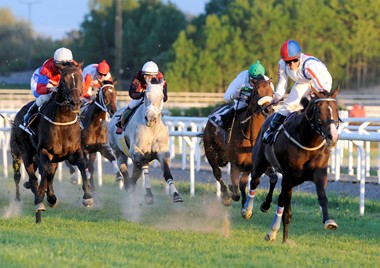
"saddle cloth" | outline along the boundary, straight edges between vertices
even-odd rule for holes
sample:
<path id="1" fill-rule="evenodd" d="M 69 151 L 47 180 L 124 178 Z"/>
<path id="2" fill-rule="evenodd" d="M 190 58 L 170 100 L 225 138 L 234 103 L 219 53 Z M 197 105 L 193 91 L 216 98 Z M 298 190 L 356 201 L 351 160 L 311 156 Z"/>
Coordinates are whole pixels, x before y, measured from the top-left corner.
<path id="1" fill-rule="evenodd" d="M 212 124 L 219 127 L 223 126 L 222 118 L 222 115 L 226 114 L 229 110 L 233 109 L 234 103 L 228 105 L 224 105 L 215 109 L 208 117 L 208 118 Z"/>

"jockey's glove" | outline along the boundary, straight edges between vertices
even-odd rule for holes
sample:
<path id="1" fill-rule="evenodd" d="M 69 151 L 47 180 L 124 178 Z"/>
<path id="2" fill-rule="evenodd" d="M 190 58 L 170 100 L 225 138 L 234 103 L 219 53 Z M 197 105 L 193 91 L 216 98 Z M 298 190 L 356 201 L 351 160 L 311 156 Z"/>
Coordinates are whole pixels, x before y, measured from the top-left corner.
<path id="1" fill-rule="evenodd" d="M 282 98 L 281 96 L 275 94 L 270 104 L 271 105 L 277 105 L 280 101 Z"/>
<path id="2" fill-rule="evenodd" d="M 49 90 L 49 92 L 57 92 L 57 87 L 50 87 Z"/>

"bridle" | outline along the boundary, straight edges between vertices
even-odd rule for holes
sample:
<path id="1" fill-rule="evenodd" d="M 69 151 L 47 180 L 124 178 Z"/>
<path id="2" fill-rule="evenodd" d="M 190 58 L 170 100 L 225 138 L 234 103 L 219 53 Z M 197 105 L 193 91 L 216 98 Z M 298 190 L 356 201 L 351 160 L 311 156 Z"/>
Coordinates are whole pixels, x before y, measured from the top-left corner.
<path id="1" fill-rule="evenodd" d="M 63 101 L 61 102 L 55 101 L 57 105 L 61 106 L 65 106 L 70 107 L 68 106 L 72 105 L 72 98 L 71 96 L 75 93 L 73 92 L 77 91 L 79 96 L 81 95 L 81 91 L 77 86 L 75 82 L 75 72 L 71 73 L 72 78 L 73 86 L 72 88 L 67 88 L 64 79 L 64 74 L 62 74 L 58 88 L 62 93 L 64 89 L 66 92 L 66 93 L 63 97 Z"/>
<path id="2" fill-rule="evenodd" d="M 256 83 L 252 89 L 250 97 L 249 106 L 250 104 L 253 108 L 253 112 L 248 116 L 247 117 L 248 109 L 245 110 L 245 114 L 243 118 L 244 118 L 240 123 L 240 129 L 244 138 L 248 140 L 252 141 L 252 139 L 246 136 L 243 130 L 242 125 L 243 125 L 249 121 L 255 114 L 262 114 L 266 120 L 269 114 L 266 110 L 269 106 L 269 105 L 262 107 L 264 106 L 256 105 L 256 104 L 261 97 L 258 92 L 258 87 L 260 83 L 264 83 L 268 81 L 262 80 Z"/>
<path id="3" fill-rule="evenodd" d="M 104 95 L 105 95 L 103 90 L 104 90 L 105 87 L 109 88 L 107 90 L 112 93 L 114 89 L 114 85 L 110 84 L 105 84 L 99 89 L 98 96 L 95 101 L 94 104 L 99 107 L 99 108 L 105 112 L 107 112 L 111 115 L 110 109 L 107 108 L 110 103 L 110 100 L 106 100 Z"/>
<path id="4" fill-rule="evenodd" d="M 322 126 L 333 124 L 338 128 L 340 123 L 342 121 L 338 116 L 337 120 L 330 120 L 332 119 L 326 120 L 321 120 L 319 116 L 320 112 L 320 107 L 316 104 L 320 102 L 335 102 L 337 101 L 333 98 L 324 98 L 320 99 L 316 99 L 314 102 L 313 109 L 311 115 L 311 117 L 308 117 L 308 115 L 306 111 L 305 114 L 306 119 L 310 122 L 312 129 L 313 129 L 322 136 L 323 140 L 324 139 L 326 138 L 326 134 L 324 132 L 322 128 Z"/>
<path id="5" fill-rule="evenodd" d="M 315 130 L 322 138 L 322 142 L 317 146 L 312 148 L 306 147 L 301 144 L 291 136 L 284 126 L 283 124 L 282 126 L 284 130 L 284 133 L 287 137 L 289 139 L 300 148 L 307 151 L 315 151 L 323 147 L 326 143 L 326 133 L 323 132 L 322 126 L 326 125 L 335 124 L 338 129 L 339 125 L 339 122 L 340 124 L 341 120 L 338 115 L 338 120 L 321 120 L 319 116 L 318 116 L 320 109 L 320 107 L 316 104 L 320 102 L 335 102 L 337 101 L 333 98 L 324 98 L 320 99 L 316 99 L 313 103 L 313 105 L 312 112 L 310 117 L 308 117 L 308 113 L 309 109 L 307 108 L 305 112 L 305 117 L 310 124 L 313 130 Z"/>

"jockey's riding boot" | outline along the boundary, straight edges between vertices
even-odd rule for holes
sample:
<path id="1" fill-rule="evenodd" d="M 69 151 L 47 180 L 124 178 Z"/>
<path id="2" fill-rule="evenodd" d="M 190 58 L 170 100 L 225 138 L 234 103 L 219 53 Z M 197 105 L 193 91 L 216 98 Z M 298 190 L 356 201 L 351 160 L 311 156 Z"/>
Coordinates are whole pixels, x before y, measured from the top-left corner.
<path id="1" fill-rule="evenodd" d="M 119 120 L 116 124 L 117 129 L 116 130 L 116 134 L 118 134 L 118 135 L 122 134 L 121 120 Z"/>
<path id="2" fill-rule="evenodd" d="M 271 143 L 275 133 L 277 129 L 284 121 L 286 117 L 287 116 L 282 115 L 278 113 L 275 113 L 272 119 L 268 128 L 265 132 L 262 139 L 263 143 L 267 144 Z"/>
<path id="3" fill-rule="evenodd" d="M 27 112 L 24 116 L 22 124 L 25 126 L 29 123 L 29 121 L 32 116 L 33 115 L 37 112 L 38 108 L 37 104 L 36 103 L 35 101 L 29 108 Z"/>
<path id="4" fill-rule="evenodd" d="M 231 107 L 226 113 L 221 115 L 221 124 L 222 122 L 221 128 L 225 130 L 226 131 L 231 128 L 231 124 L 233 120 L 234 114 L 235 116 L 235 111 L 234 107 Z"/>

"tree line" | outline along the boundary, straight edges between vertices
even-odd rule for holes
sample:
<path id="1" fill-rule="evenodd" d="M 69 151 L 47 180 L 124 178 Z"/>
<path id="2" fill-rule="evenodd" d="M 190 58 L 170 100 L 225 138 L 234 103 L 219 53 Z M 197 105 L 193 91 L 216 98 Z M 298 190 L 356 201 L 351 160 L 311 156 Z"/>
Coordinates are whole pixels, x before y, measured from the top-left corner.
<path id="1" fill-rule="evenodd" d="M 377 13 L 380 7 L 380 1 L 358 0 L 354 1 L 334 0 L 269 0 L 265 1 L 251 0 L 211 0 L 206 4 L 205 13 L 198 16 L 191 16 L 182 12 L 171 2 L 164 3 L 159 0 L 89 0 L 89 11 L 84 18 L 79 29 L 69 33 L 61 40 L 55 41 L 37 35 L 27 22 L 15 18 L 8 9 L 0 9 L 0 71 L 4 73 L 37 68 L 45 59 L 49 58 L 57 47 L 64 46 L 71 48 L 76 60 L 83 61 L 85 65 L 106 59 L 113 68 L 117 61 L 121 62 L 119 70 L 113 69 L 114 76 L 120 79 L 130 79 L 146 60 L 154 60 L 164 73 L 171 91 L 223 92 L 237 74 L 258 60 L 265 66 L 267 75 L 277 80 L 277 68 L 280 45 L 287 39 L 297 40 L 305 53 L 311 54 L 324 62 L 333 76 L 334 85 L 340 84 L 342 88 L 358 89 L 379 84 L 379 39 L 380 17 Z M 117 49 L 115 39 L 116 7 L 121 8 L 121 50 Z"/>

